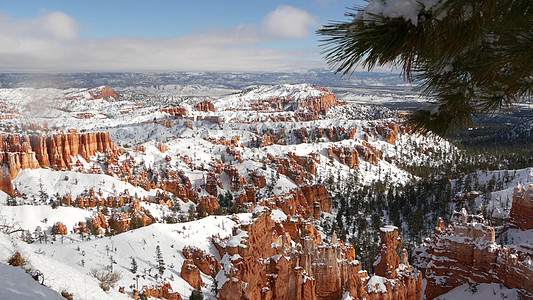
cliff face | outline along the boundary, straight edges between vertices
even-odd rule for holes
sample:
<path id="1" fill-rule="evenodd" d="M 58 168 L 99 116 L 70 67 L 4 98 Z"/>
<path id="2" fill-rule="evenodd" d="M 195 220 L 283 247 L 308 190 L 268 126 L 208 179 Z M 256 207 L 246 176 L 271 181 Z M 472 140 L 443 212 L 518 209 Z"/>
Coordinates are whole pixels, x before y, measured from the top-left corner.
<path id="1" fill-rule="evenodd" d="M 13 134 L 0 134 L 0 163 L 2 166 L 2 172 L 0 188 L 7 193 L 12 194 L 11 180 L 15 178 L 21 169 L 35 169 L 43 167 L 50 167 L 56 170 L 68 170 L 76 168 L 76 161 L 72 160 L 80 154 L 85 160 L 90 161 L 90 157 L 94 155 L 98 152 L 106 152 L 116 150 L 116 146 L 110 138 L 108 133 L 97 132 L 80 134 L 75 131 L 68 131 L 70 132 L 44 136 L 39 134 L 24 136 Z"/>
<path id="2" fill-rule="evenodd" d="M 512 207 L 510 213 L 509 223 L 511 223 L 517 226 L 522 230 L 533 229 L 533 190 L 531 185 L 526 187 L 519 184 L 513 191 L 513 200 Z"/>
<path id="3" fill-rule="evenodd" d="M 397 139 L 400 131 L 399 125 L 395 123 L 384 126 L 380 126 L 376 127 L 376 129 L 377 133 L 384 137 L 387 142 L 393 145 L 396 144 Z"/>
<path id="4" fill-rule="evenodd" d="M 307 98 L 298 102 L 297 106 L 297 110 L 306 109 L 323 114 L 327 114 L 327 113 L 331 107 L 335 106 L 340 104 L 336 96 L 332 93 L 328 93 L 320 97 L 313 97 Z"/>
<path id="5" fill-rule="evenodd" d="M 215 109 L 213 103 L 207 100 L 203 101 L 194 105 L 194 109 L 198 111 L 211 112 L 215 112 Z"/>
<path id="6" fill-rule="evenodd" d="M 467 283 L 501 283 L 510 288 L 517 288 L 525 299 L 533 299 L 533 285 L 530 284 L 533 277 L 533 267 L 531 249 L 525 248 L 521 246 L 510 248 L 495 243 L 495 228 L 480 215 L 469 215 L 464 209 L 460 212 L 455 212 L 447 228 L 441 218 L 432 239 L 427 239 L 423 246 L 415 251 L 415 265 L 424 271 L 427 280 L 426 297 L 432 299 L 460 285 Z M 521 191 L 515 191 L 515 195 L 520 195 Z M 527 216 L 521 216 L 518 220 Z"/>
<path id="7" fill-rule="evenodd" d="M 317 219 L 320 219 L 320 212 L 331 212 L 332 206 L 332 199 L 324 186 L 320 185 L 303 185 L 299 188 L 293 190 L 286 194 L 278 195 L 261 200 L 258 204 L 275 209 L 280 208 L 285 214 L 293 216 L 295 215 L 312 216 Z"/>
<path id="8" fill-rule="evenodd" d="M 396 254 L 396 259 L 387 260 L 396 271 L 389 279 L 379 276 L 369 277 L 366 271 L 361 270 L 360 264 L 355 258 L 355 250 L 350 246 L 338 241 L 334 235 L 330 244 L 322 242 L 319 234 L 309 221 L 299 218 L 290 218 L 286 221 L 274 222 L 271 218 L 269 209 L 263 208 L 254 212 L 252 221 L 234 228 L 233 236 L 224 240 L 214 237 L 213 240 L 222 258 L 221 263 L 222 267 L 216 278 L 218 282 L 219 299 L 341 299 L 347 292 L 351 296 L 358 299 L 420 299 L 423 291 L 421 274 L 410 267 L 405 257 L 402 265 L 395 250 L 398 243 L 387 235 L 382 235 L 383 248 L 389 246 L 391 258 Z M 394 231 L 392 235 L 398 236 L 398 232 Z"/>
<path id="9" fill-rule="evenodd" d="M 103 86 L 105 87 L 98 88 L 91 91 L 90 92 L 96 100 L 97 99 L 105 99 L 112 98 L 116 100 L 117 99 L 121 96 L 113 90 L 110 86 Z"/>
<path id="10" fill-rule="evenodd" d="M 314 120 L 318 119 L 318 114 L 326 115 L 329 110 L 332 107 L 344 104 L 338 101 L 338 99 L 334 94 L 323 88 L 313 87 L 318 89 L 322 92 L 317 96 L 311 96 L 299 98 L 283 97 L 285 96 L 258 100 L 252 102 L 250 108 L 251 110 L 262 111 L 281 112 L 279 111 L 296 111 L 300 113 L 306 112 L 313 113 L 307 117 L 301 114 L 299 119 Z M 282 122 L 282 119 L 278 120 Z"/>
<path id="11" fill-rule="evenodd" d="M 182 117 L 188 115 L 188 112 L 186 108 L 177 106 L 179 107 L 170 107 L 161 109 L 161 112 L 168 114 L 174 117 Z"/>

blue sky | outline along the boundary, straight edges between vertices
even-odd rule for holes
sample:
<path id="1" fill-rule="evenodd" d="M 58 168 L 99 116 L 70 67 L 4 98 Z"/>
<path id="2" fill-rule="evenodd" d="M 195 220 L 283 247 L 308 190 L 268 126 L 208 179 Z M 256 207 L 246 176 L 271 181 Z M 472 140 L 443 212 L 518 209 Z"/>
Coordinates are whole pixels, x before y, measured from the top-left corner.
<path id="1" fill-rule="evenodd" d="M 348 7 L 365 4 L 360 0 L 255 1 L 225 0 L 168 1 L 158 0 L 147 1 L 133 0 L 125 1 L 107 0 L 77 1 L 73 0 L 53 1 L 13 1 L 0 0 L 0 72 L 53 72 L 144 71 L 304 71 L 308 69 L 327 67 L 320 56 L 318 37 L 314 32 L 327 22 L 333 20 L 345 20 L 344 13 Z"/>

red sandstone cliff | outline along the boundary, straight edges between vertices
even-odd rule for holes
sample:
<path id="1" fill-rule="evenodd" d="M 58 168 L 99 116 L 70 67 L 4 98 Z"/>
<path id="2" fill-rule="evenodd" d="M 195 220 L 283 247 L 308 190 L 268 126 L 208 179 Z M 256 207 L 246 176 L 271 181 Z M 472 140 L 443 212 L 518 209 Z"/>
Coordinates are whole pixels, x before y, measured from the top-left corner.
<path id="1" fill-rule="evenodd" d="M 341 299 L 345 293 L 357 299 L 420 299 L 422 295 L 422 279 L 420 273 L 414 270 L 408 265 L 406 257 L 388 260 L 396 270 L 395 275 L 389 279 L 378 276 L 368 277 L 367 271 L 362 271 L 359 263 L 355 258 L 354 248 L 338 241 L 333 236 L 331 245 L 324 243 L 310 222 L 303 219 L 296 221 L 292 219 L 276 224 L 270 217 L 270 210 L 264 208 L 255 210 L 252 222 L 235 227 L 232 236 L 225 240 L 214 237 L 214 242 L 222 257 L 222 268 L 217 277 L 220 299 Z M 394 246 L 395 242 L 382 235 L 383 248 L 389 247 L 391 257 L 396 254 Z M 383 288 L 377 288 L 372 283 L 376 281 L 383 283 Z M 396 230 L 392 235 L 398 235 Z"/>
<path id="2" fill-rule="evenodd" d="M 80 155 L 89 162 L 91 157 L 98 152 L 110 152 L 116 150 L 116 146 L 107 133 L 100 132 L 79 134 L 74 129 L 68 132 L 44 136 L 40 134 L 25 136 L 14 134 L 0 134 L 0 163 L 2 166 L 2 173 L 0 179 L 0 188 L 7 193 L 12 194 L 13 190 L 11 184 L 11 180 L 14 179 L 21 169 L 35 169 L 43 167 L 51 167 L 57 170 L 69 170 L 76 167 L 76 162 L 72 158 Z"/>
<path id="3" fill-rule="evenodd" d="M 509 218 L 508 222 L 517 226 L 523 230 L 533 229 L 533 185 L 525 186 L 518 184 L 518 186 L 514 189 L 513 194 L 513 200 Z"/>
<path id="4" fill-rule="evenodd" d="M 103 87 L 94 89 L 90 91 L 91 95 L 96 99 L 103 99 L 112 98 L 116 100 L 121 96 L 113 90 L 110 86 L 105 86 Z"/>
<path id="5" fill-rule="evenodd" d="M 194 105 L 194 109 L 198 111 L 211 112 L 215 112 L 215 109 L 213 103 L 207 100 L 205 100 Z"/>
<path id="6" fill-rule="evenodd" d="M 424 271 L 427 282 L 425 294 L 428 299 L 432 299 L 456 287 L 466 283 L 501 283 L 509 288 L 516 288 L 525 299 L 533 299 L 533 286 L 531 282 L 533 275 L 533 260 L 530 249 L 526 249 L 519 247 L 509 248 L 495 243 L 495 229 L 479 215 L 469 215 L 464 209 L 460 212 L 455 212 L 447 228 L 441 218 L 433 237 L 426 240 L 423 246 L 415 251 L 415 265 Z M 525 217 L 532 218 L 528 216 L 520 216 L 519 220 Z"/>

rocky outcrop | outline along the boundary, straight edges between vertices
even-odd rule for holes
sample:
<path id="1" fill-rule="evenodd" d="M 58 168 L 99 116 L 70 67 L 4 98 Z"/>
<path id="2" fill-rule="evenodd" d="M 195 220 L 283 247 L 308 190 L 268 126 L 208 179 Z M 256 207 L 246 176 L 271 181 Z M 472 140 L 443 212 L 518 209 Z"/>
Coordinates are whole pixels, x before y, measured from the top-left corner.
<path id="1" fill-rule="evenodd" d="M 188 114 L 188 112 L 186 108 L 182 107 L 169 107 L 161 109 L 161 112 L 177 118 L 181 117 L 189 115 Z"/>
<path id="2" fill-rule="evenodd" d="M 414 254 L 416 266 L 424 271 L 427 282 L 425 294 L 428 299 L 432 299 L 462 284 L 483 283 L 500 283 L 509 288 L 516 288 L 525 299 L 533 299 L 533 285 L 530 284 L 533 277 L 533 267 L 531 250 L 520 247 L 509 248 L 495 243 L 495 228 L 480 215 L 469 215 L 464 209 L 460 212 L 455 212 L 447 228 L 441 218 L 432 239 L 427 239 L 422 247 L 416 250 Z"/>
<path id="3" fill-rule="evenodd" d="M 207 100 L 205 100 L 194 105 L 194 109 L 198 111 L 209 112 L 215 112 L 215 109 L 213 103 Z"/>
<path id="4" fill-rule="evenodd" d="M 381 158 L 382 160 L 382 153 L 377 149 L 371 145 L 367 142 L 362 142 L 361 145 L 356 145 L 355 147 L 339 146 L 334 146 L 327 149 L 328 153 L 328 158 L 339 161 L 339 163 L 343 164 L 351 168 L 358 168 L 360 163 L 359 156 L 361 156 L 363 160 L 372 164 L 376 166 Z"/>
<path id="5" fill-rule="evenodd" d="M 318 112 L 325 115 L 329 110 L 330 108 L 335 106 L 340 105 L 336 96 L 332 93 L 328 93 L 324 95 L 319 97 L 309 97 L 302 100 L 298 100 L 297 109 L 308 109 L 312 111 Z M 326 91 L 328 90 L 323 90 Z"/>
<path id="6" fill-rule="evenodd" d="M 172 300 L 182 300 L 181 296 L 178 292 L 174 292 L 170 284 L 171 283 L 166 282 L 161 285 L 153 286 L 150 287 L 144 286 L 141 292 L 145 297 L 150 298 L 154 298 Z M 139 299 L 139 291 L 134 290 L 132 296 L 135 300 Z"/>
<path id="7" fill-rule="evenodd" d="M 375 264 L 375 274 L 389 279 L 398 277 L 397 270 L 399 266 L 400 262 L 400 258 L 396 252 L 396 248 L 397 249 L 401 242 L 398 232 L 398 228 L 393 226 L 388 226 L 380 228 L 381 247 L 379 256 Z"/>
<path id="8" fill-rule="evenodd" d="M 216 173 L 208 172 L 205 178 L 205 188 L 206 192 L 215 197 L 219 196 L 218 195 L 218 187 L 222 188 L 223 186 Z"/>
<path id="9" fill-rule="evenodd" d="M 289 151 L 287 157 L 279 156 L 273 156 L 269 154 L 268 157 L 273 165 L 277 170 L 279 174 L 287 176 L 290 179 L 298 186 L 302 185 L 307 179 L 311 178 L 311 175 L 316 175 L 317 166 L 320 162 L 318 154 L 314 153 L 309 154 L 309 156 L 299 156 Z"/>
<path id="10" fill-rule="evenodd" d="M 207 195 L 209 196 L 203 196 L 198 203 L 197 207 L 196 208 L 197 212 L 201 213 L 205 213 L 209 215 L 211 215 L 215 213 L 220 207 L 220 206 L 215 196 Z"/>
<path id="11" fill-rule="evenodd" d="M 222 268 L 217 277 L 220 299 L 340 299 L 347 295 L 359 299 L 420 299 L 422 295 L 422 281 L 421 274 L 409 266 L 406 259 L 397 265 L 396 277 L 389 279 L 378 276 L 369 277 L 366 271 L 361 270 L 360 264 L 355 258 L 354 248 L 339 241 L 333 236 L 330 244 L 322 242 L 320 236 L 309 222 L 304 219 L 275 222 L 271 219 L 269 209 L 258 207 L 254 212 L 252 221 L 235 227 L 232 235 L 229 239 L 212 238 L 222 257 Z M 383 243 L 392 246 L 386 239 Z M 397 254 L 392 247 L 391 253 Z"/>
<path id="12" fill-rule="evenodd" d="M 203 282 L 201 278 L 200 270 L 194 263 L 192 259 L 188 259 L 183 262 L 182 269 L 181 268 L 180 276 L 195 289 L 199 289 L 203 286 Z"/>
<path id="13" fill-rule="evenodd" d="M 205 274 L 213 277 L 220 271 L 221 267 L 219 263 L 213 255 L 208 254 L 204 251 L 192 246 L 186 246 L 182 251 L 185 258 L 190 260 L 199 268 L 201 272 Z"/>
<path id="14" fill-rule="evenodd" d="M 67 227 L 61 222 L 55 223 L 52 227 L 51 233 L 54 234 L 56 234 L 67 235 L 68 233 Z"/>
<path id="15" fill-rule="evenodd" d="M 253 101 L 250 108 L 251 110 L 262 111 L 280 112 L 281 111 L 299 111 L 319 113 L 324 115 L 328 112 L 330 108 L 339 105 L 345 104 L 338 101 L 337 97 L 326 89 L 314 86 L 312 87 L 321 91 L 320 95 L 316 96 L 310 96 L 303 98 L 294 99 L 290 97 L 278 97 Z"/>
<path id="16" fill-rule="evenodd" d="M 346 128 L 339 126 L 327 128 L 316 127 L 310 128 L 303 127 L 301 128 L 287 130 L 283 129 L 279 130 L 269 129 L 257 133 L 259 136 L 256 143 L 260 146 L 267 146 L 273 144 L 282 144 L 286 142 L 286 137 L 293 137 L 293 142 L 300 143 L 327 140 L 332 142 L 336 142 L 348 139 L 354 139 L 357 131 L 356 128 Z M 285 121 L 294 121 L 292 120 L 283 120 Z M 283 121 L 281 120 L 274 120 L 277 121 Z"/>
<path id="17" fill-rule="evenodd" d="M 291 216 L 298 215 L 308 217 L 312 216 L 317 219 L 320 219 L 321 212 L 331 212 L 332 206 L 332 199 L 324 186 L 320 185 L 303 185 L 299 188 L 293 190 L 288 193 L 271 197 L 261 200 L 260 204 L 275 209 L 279 208 L 286 214 Z"/>
<path id="18" fill-rule="evenodd" d="M 239 136 L 235 136 L 230 139 L 225 138 L 227 137 L 215 138 L 210 138 L 212 137 L 205 138 L 205 140 L 217 145 L 231 146 L 235 147 L 239 146 L 240 137 Z"/>
<path id="19" fill-rule="evenodd" d="M 90 119 L 96 116 L 95 115 L 94 113 L 77 113 L 75 117 L 75 118 L 80 119 Z"/>
<path id="20" fill-rule="evenodd" d="M 393 145 L 395 145 L 400 131 L 398 124 L 394 123 L 384 126 L 380 126 L 376 127 L 376 130 L 378 134 L 384 137 L 387 142 Z"/>
<path id="21" fill-rule="evenodd" d="M 105 99 L 112 98 L 116 100 L 121 96 L 113 90 L 110 86 L 102 86 L 104 87 L 96 88 L 90 91 L 90 93 L 94 98 L 95 99 Z"/>
<path id="22" fill-rule="evenodd" d="M 256 170 L 250 174 L 250 177 L 254 185 L 259 188 L 262 188 L 266 186 L 266 179 L 265 175 L 263 175 L 257 170 Z"/>
<path id="23" fill-rule="evenodd" d="M 98 132 L 81 134 L 72 129 L 66 133 L 59 133 L 51 135 L 47 135 L 35 134 L 27 136 L 23 136 L 15 134 L 0 134 L 0 163 L 2 166 L 2 175 L 0 178 L 0 186 L 5 193 L 13 194 L 13 190 L 10 186 L 11 182 L 22 169 L 35 169 L 43 167 L 50 167 L 56 170 L 70 170 L 75 168 L 79 165 L 75 159 L 76 156 L 81 155 L 87 161 L 98 152 L 107 153 L 111 153 L 118 149 L 110 138 L 108 133 Z"/>
<path id="24" fill-rule="evenodd" d="M 333 160 L 336 158 L 340 163 L 345 165 L 350 168 L 355 169 L 359 167 L 359 152 L 355 149 L 348 147 L 336 146 L 328 149 L 328 157 Z"/>
<path id="25" fill-rule="evenodd" d="M 247 183 L 243 176 L 240 174 L 236 167 L 232 166 L 226 166 L 224 170 L 228 175 L 230 179 L 231 185 L 231 191 L 233 192 L 242 190 Z"/>
<path id="26" fill-rule="evenodd" d="M 522 185 L 519 183 L 513 192 L 513 200 L 508 222 L 513 224 L 517 226 L 522 230 L 533 229 L 533 185 L 530 184 L 526 186 Z"/>
<path id="27" fill-rule="evenodd" d="M 157 143 L 157 149 L 162 153 L 166 152 L 168 150 L 168 146 L 162 142 L 158 142 L 160 143 Z"/>

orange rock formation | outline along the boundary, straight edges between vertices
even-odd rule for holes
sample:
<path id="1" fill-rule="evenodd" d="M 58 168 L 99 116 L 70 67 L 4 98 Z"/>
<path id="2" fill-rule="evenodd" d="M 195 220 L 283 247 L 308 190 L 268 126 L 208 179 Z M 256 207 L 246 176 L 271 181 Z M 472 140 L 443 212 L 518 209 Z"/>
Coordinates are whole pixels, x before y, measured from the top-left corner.
<path id="1" fill-rule="evenodd" d="M 432 239 L 427 239 L 423 246 L 415 251 L 415 265 L 424 271 L 427 282 L 425 294 L 428 299 L 432 299 L 456 287 L 466 283 L 501 283 L 509 288 L 516 288 L 525 299 L 533 299 L 533 286 L 531 282 L 533 275 L 533 268 L 532 257 L 530 248 L 517 247 L 509 248 L 495 243 L 495 230 L 489 222 L 485 221 L 481 215 L 469 215 L 464 209 L 460 212 L 455 212 L 447 228 L 441 218 Z"/>
<path id="2" fill-rule="evenodd" d="M 190 285 L 196 289 L 198 289 L 202 287 L 203 286 L 203 282 L 201 278 L 200 271 L 200 270 L 194 263 L 192 259 L 188 259 L 183 262 L 182 269 L 181 268 L 180 276 Z"/>
<path id="3" fill-rule="evenodd" d="M 110 86 L 104 86 L 100 88 L 95 88 L 89 91 L 89 92 L 94 98 L 95 99 L 103 99 L 112 98 L 116 100 L 121 96 L 113 90 Z"/>
<path id="4" fill-rule="evenodd" d="M 513 198 L 512 207 L 510 213 L 509 223 L 511 223 L 517 226 L 522 230 L 533 229 L 533 185 L 525 186 L 518 184 L 518 186 L 514 189 L 513 194 Z"/>
<path id="5" fill-rule="evenodd" d="M 183 300 L 180 294 L 176 292 L 173 292 L 170 283 L 166 282 L 161 285 L 148 287 L 144 286 L 141 293 L 148 298 L 153 298 L 173 300 Z M 135 300 L 139 299 L 139 291 L 134 290 L 132 295 Z"/>
<path id="6" fill-rule="evenodd" d="M 40 134 L 25 136 L 14 134 L 0 134 L 0 163 L 2 166 L 2 173 L 0 179 L 0 188 L 7 193 L 13 194 L 13 189 L 11 185 L 11 181 L 18 174 L 21 169 L 35 169 L 43 167 L 50 167 L 57 170 L 69 170 L 75 168 L 77 165 L 73 158 L 80 155 L 87 161 L 98 152 L 109 153 L 118 149 L 110 138 L 108 133 L 98 132 L 81 134 L 72 129 L 70 132 L 44 136 Z"/>
<path id="7" fill-rule="evenodd" d="M 194 105 L 194 109 L 198 111 L 211 112 L 215 112 L 214 104 L 207 100 L 205 100 Z"/>
<path id="8" fill-rule="evenodd" d="M 270 210 L 265 208 L 255 210 L 252 222 L 242 224 L 234 228 L 233 235 L 228 239 L 222 240 L 213 236 L 213 241 L 220 252 L 223 267 L 217 275 L 220 299 L 341 299 L 346 293 L 358 299 L 420 299 L 422 295 L 422 283 L 421 274 L 407 265 L 398 263 L 396 277 L 386 278 L 376 277 L 383 285 L 383 290 L 366 283 L 371 282 L 366 271 L 361 270 L 360 263 L 356 260 L 354 248 L 344 244 L 333 237 L 331 244 L 323 243 L 311 223 L 302 219 L 296 222 L 292 219 L 284 222 L 276 223 L 270 218 Z M 397 255 L 389 240 L 381 241 L 391 247 L 391 254 Z"/>
<path id="9" fill-rule="evenodd" d="M 200 270 L 202 272 L 207 275 L 214 277 L 220 271 L 221 267 L 219 263 L 213 255 L 208 254 L 204 251 L 192 246 L 186 246 L 182 251 L 185 257 L 193 262 Z"/>

